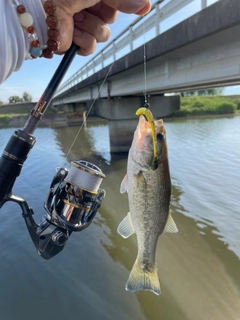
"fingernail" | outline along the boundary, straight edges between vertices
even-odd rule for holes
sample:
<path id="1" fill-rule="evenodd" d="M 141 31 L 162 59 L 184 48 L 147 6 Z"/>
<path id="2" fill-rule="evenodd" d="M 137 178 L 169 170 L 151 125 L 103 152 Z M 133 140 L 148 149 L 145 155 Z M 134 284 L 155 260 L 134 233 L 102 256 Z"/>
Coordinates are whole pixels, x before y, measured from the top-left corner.
<path id="1" fill-rule="evenodd" d="M 144 15 L 148 13 L 151 9 L 151 2 L 149 1 L 143 8 L 136 13 L 138 15 Z"/>

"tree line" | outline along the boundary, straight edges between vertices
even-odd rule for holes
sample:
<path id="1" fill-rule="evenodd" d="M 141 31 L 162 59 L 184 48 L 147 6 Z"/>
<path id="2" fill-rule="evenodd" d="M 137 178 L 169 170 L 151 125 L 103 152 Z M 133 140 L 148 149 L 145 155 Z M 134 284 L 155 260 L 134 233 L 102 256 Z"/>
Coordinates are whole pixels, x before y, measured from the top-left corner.
<path id="1" fill-rule="evenodd" d="M 225 88 L 217 88 L 213 89 L 208 89 L 195 91 L 183 92 L 182 91 L 181 96 L 207 96 L 216 95 L 220 95 L 223 93 L 224 89 Z M 26 102 L 32 102 L 32 97 L 29 93 L 25 92 L 24 92 L 22 96 L 23 97 L 20 97 L 16 95 L 9 97 L 9 104 L 23 103 Z M 0 99 L 0 105 L 4 104 Z"/>
<path id="2" fill-rule="evenodd" d="M 9 104 L 23 103 L 26 102 L 32 102 L 32 97 L 29 93 L 25 92 L 24 92 L 22 96 L 23 97 L 21 97 L 17 95 L 10 96 L 8 99 L 9 100 Z M 4 104 L 0 99 L 0 105 L 3 105 Z"/>
<path id="3" fill-rule="evenodd" d="M 224 88 L 214 88 L 210 89 L 206 89 L 195 91 L 182 92 L 181 95 L 182 96 L 186 96 L 184 97 L 191 96 L 207 96 L 218 95 L 222 95 L 224 90 Z"/>

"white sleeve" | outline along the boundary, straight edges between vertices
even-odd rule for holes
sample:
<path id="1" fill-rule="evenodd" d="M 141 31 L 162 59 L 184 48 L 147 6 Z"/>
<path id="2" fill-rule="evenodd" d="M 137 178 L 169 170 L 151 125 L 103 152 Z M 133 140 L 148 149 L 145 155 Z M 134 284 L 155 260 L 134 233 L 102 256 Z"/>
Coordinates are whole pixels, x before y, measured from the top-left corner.
<path id="1" fill-rule="evenodd" d="M 19 70 L 24 60 L 31 58 L 29 51 L 30 46 L 27 31 L 21 26 L 16 9 L 19 4 L 23 5 L 26 9 L 26 11 L 32 15 L 34 28 L 41 46 L 47 45 L 47 26 L 45 21 L 46 17 L 41 0 L 0 0 L 0 84 L 10 76 L 12 72 Z"/>

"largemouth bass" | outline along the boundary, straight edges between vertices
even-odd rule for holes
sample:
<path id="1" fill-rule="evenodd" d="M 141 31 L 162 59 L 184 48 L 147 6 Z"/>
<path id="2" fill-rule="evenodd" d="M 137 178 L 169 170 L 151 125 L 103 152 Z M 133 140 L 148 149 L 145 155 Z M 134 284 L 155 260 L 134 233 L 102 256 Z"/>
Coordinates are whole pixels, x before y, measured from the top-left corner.
<path id="1" fill-rule="evenodd" d="M 121 184 L 120 193 L 128 192 L 129 207 L 130 211 L 118 226 L 118 232 L 122 237 L 127 238 L 136 232 L 138 247 L 138 251 L 137 258 L 130 273 L 129 278 L 126 284 L 126 290 L 133 292 L 141 290 L 149 290 L 158 295 L 161 293 L 160 283 L 158 277 L 158 271 L 155 257 L 158 239 L 163 231 L 173 233 L 178 232 L 176 225 L 169 211 L 171 192 L 171 186 L 166 139 L 166 132 L 164 128 L 162 120 L 154 121 L 147 121 L 144 115 L 140 115 L 138 124 L 134 134 L 133 142 L 129 151 L 127 167 L 127 173 Z M 137 114 L 144 114 L 145 107 L 137 110 Z"/>

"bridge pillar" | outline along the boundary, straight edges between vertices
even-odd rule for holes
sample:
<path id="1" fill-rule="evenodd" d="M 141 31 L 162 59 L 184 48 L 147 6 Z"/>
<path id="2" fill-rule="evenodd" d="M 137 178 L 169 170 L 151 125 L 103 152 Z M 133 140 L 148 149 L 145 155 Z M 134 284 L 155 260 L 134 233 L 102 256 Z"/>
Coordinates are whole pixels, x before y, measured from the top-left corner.
<path id="1" fill-rule="evenodd" d="M 103 118 L 108 119 L 109 123 L 110 145 L 111 152 L 128 152 L 132 142 L 133 134 L 138 122 L 138 118 L 136 114 L 137 109 L 144 106 L 144 101 L 143 97 L 120 97 L 122 98 L 108 99 L 97 99 L 95 107 L 95 115 Z M 150 104 L 150 109 L 156 119 L 159 119 L 167 116 L 180 109 L 180 96 L 176 95 L 177 96 L 151 96 L 147 99 Z"/>
<path id="2" fill-rule="evenodd" d="M 82 113 L 85 109 L 85 103 L 78 103 L 74 102 L 76 103 L 66 103 L 61 105 L 57 108 L 59 112 L 59 110 L 61 110 L 67 113 L 72 112 L 77 112 Z"/>

